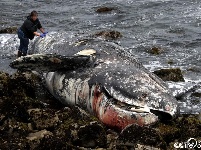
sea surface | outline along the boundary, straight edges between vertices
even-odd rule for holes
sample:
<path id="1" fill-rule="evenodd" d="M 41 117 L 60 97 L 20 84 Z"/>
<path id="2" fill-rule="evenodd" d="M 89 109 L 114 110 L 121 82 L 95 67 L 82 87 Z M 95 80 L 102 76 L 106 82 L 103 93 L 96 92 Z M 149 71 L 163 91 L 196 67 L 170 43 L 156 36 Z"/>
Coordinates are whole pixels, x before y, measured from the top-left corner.
<path id="1" fill-rule="evenodd" d="M 151 71 L 157 70 L 163 68 L 180 68 L 185 78 L 185 82 L 166 82 L 172 88 L 175 95 L 185 93 L 180 103 L 182 113 L 201 113 L 201 97 L 192 96 L 192 92 L 197 93 L 201 93 L 200 83 L 201 83 L 201 0 L 84 0 L 60 0 L 56 1 L 50 0 L 43 1 L 37 0 L 33 1 L 29 0 L 0 0 L 0 29 L 15 26 L 20 27 L 26 18 L 33 9 L 39 12 L 39 19 L 42 25 L 49 34 L 43 39 L 37 37 L 32 41 L 30 41 L 29 50 L 29 54 L 36 53 L 48 53 L 65 54 L 65 48 L 70 48 L 72 44 L 77 41 L 82 40 L 100 31 L 109 30 L 115 30 L 120 32 L 124 37 L 110 42 L 119 46 L 123 49 L 133 54 L 145 67 Z M 0 34 L 0 70 L 13 74 L 16 70 L 9 68 L 9 63 L 16 58 L 16 54 L 19 44 L 19 40 L 16 34 Z M 97 13 L 96 10 L 101 7 L 108 7 L 115 8 L 111 12 L 103 13 Z M 158 55 L 154 55 L 149 52 L 152 47 L 160 48 L 162 52 Z"/>

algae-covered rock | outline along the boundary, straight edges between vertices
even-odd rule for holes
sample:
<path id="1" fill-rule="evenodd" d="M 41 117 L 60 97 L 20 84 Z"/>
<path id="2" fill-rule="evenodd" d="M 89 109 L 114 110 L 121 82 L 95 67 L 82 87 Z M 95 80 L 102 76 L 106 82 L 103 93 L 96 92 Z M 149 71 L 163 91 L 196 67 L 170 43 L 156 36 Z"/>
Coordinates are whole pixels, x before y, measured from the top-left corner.
<path id="1" fill-rule="evenodd" d="M 10 27 L 0 30 L 0 34 L 7 33 L 11 34 L 15 34 L 17 31 L 17 27 Z"/>
<path id="2" fill-rule="evenodd" d="M 78 138 L 73 142 L 76 145 L 83 147 L 90 148 L 101 147 L 103 148 L 106 147 L 107 140 L 105 131 L 102 125 L 95 121 L 96 122 L 90 122 L 89 124 L 81 126 L 80 127 L 78 130 L 77 134 Z"/>
<path id="3" fill-rule="evenodd" d="M 196 97 L 201 97 L 201 92 L 195 92 L 191 94 L 191 96 Z"/>
<path id="4" fill-rule="evenodd" d="M 49 129 L 49 130 L 52 129 L 56 127 L 59 121 L 58 115 L 57 115 L 55 110 L 54 109 L 50 109 L 46 108 L 44 109 L 30 109 L 28 110 L 30 118 L 33 122 L 34 127 L 38 130 Z"/>
<path id="5" fill-rule="evenodd" d="M 69 143 L 67 144 L 75 145 L 83 147 L 88 147 L 93 148 L 98 146 L 101 147 L 106 147 L 107 142 L 106 141 L 106 133 L 103 126 L 98 119 L 90 115 L 86 112 L 78 107 L 72 109 L 66 108 L 57 112 L 59 120 L 60 120 L 60 124 L 55 130 L 55 136 L 60 138 L 61 140 L 65 139 Z"/>
<path id="6" fill-rule="evenodd" d="M 112 12 L 110 11 L 115 10 L 115 8 L 111 7 L 101 7 L 97 9 L 96 12 L 99 13 L 103 13 Z"/>
<path id="7" fill-rule="evenodd" d="M 153 47 L 147 51 L 152 54 L 157 55 L 161 54 L 164 50 L 162 48 L 158 47 Z"/>
<path id="8" fill-rule="evenodd" d="M 50 149 L 54 150 L 52 149 L 59 150 L 72 150 L 74 149 L 77 150 L 75 149 L 79 150 L 79 147 L 73 146 L 75 145 L 70 144 L 67 142 L 66 141 L 66 140 L 60 137 L 58 137 L 54 135 L 45 135 L 38 143 L 34 145 L 34 143 L 32 142 L 33 144 L 32 144 L 34 147 L 34 149 L 41 150 L 47 149 L 52 150 Z"/>
<path id="9" fill-rule="evenodd" d="M 159 132 L 153 128 L 149 127 L 144 127 L 136 125 L 131 125 L 123 129 L 123 130 L 120 134 L 117 140 L 117 145 L 120 149 L 123 146 L 130 146 L 132 147 L 137 145 L 138 144 L 147 145 L 160 148 L 166 149 L 166 144 L 162 138 Z"/>
<path id="10" fill-rule="evenodd" d="M 122 37 L 122 34 L 120 32 L 112 30 L 110 31 L 111 30 L 107 31 L 101 31 L 96 33 L 95 36 L 99 36 L 105 39 L 111 39 L 115 40 Z"/>
<path id="11" fill-rule="evenodd" d="M 169 69 L 163 69 L 154 71 L 153 73 L 160 77 L 162 80 L 166 81 L 170 81 L 179 82 L 179 81 L 183 82 L 185 81 L 182 74 L 181 70 L 178 68 L 171 68 Z"/>
<path id="12" fill-rule="evenodd" d="M 27 132 L 31 131 L 31 127 L 30 129 L 28 123 L 24 122 L 20 122 L 18 121 L 14 118 L 7 118 L 0 127 L 0 130 L 5 133 L 10 134 L 17 136 L 21 136 L 24 137 L 29 133 Z"/>
<path id="13" fill-rule="evenodd" d="M 0 97 L 2 97 L 7 94 L 8 89 L 8 85 L 9 81 L 10 78 L 8 73 L 0 72 Z"/>
<path id="14" fill-rule="evenodd" d="M 187 71 L 195 72 L 196 73 L 200 73 L 201 71 L 201 69 L 198 67 L 193 67 L 195 66 L 188 68 Z"/>
<path id="15" fill-rule="evenodd" d="M 172 125 L 163 124 L 161 123 L 157 129 L 158 129 L 162 137 L 167 144 L 171 143 L 171 142 L 180 137 L 179 130 L 180 132 L 180 129 Z"/>
<path id="16" fill-rule="evenodd" d="M 35 97 L 35 81 L 32 77 L 28 78 L 23 74 L 17 73 L 11 76 L 7 75 L 9 74 L 1 73 L 0 76 L 0 84 L 1 84 L 3 88 L 0 90 L 1 95 L 0 106 L 0 113 L 5 115 L 7 117 L 13 117 L 17 119 L 19 121 L 26 121 L 26 123 L 29 119 L 29 116 L 27 110 L 29 108 L 40 107 L 40 108 L 45 106 L 42 103 L 36 99 L 34 99 Z"/>
<path id="17" fill-rule="evenodd" d="M 180 130 L 180 136 L 181 134 L 180 140 L 183 140 L 184 141 L 190 138 L 190 137 L 193 138 L 200 138 L 201 136 L 201 120 L 198 119 L 199 115 L 182 115 L 181 117 L 176 120 L 176 128 L 177 126 Z"/>
<path id="18" fill-rule="evenodd" d="M 26 138 L 14 135 L 5 133 L 0 133 L 1 138 L 0 139 L 0 149 L 3 150 L 10 150 L 19 149 L 21 150 L 30 149 L 30 145 L 27 143 L 27 139 Z"/>
<path id="19" fill-rule="evenodd" d="M 174 147 L 174 143 L 178 142 L 187 142 L 188 139 L 193 138 L 199 140 L 201 136 L 201 120 L 199 119 L 199 115 L 181 115 L 177 118 L 176 118 L 173 120 L 164 124 L 165 123 L 159 123 L 156 128 L 156 131 L 157 129 L 168 146 L 168 149 L 172 149 Z"/>

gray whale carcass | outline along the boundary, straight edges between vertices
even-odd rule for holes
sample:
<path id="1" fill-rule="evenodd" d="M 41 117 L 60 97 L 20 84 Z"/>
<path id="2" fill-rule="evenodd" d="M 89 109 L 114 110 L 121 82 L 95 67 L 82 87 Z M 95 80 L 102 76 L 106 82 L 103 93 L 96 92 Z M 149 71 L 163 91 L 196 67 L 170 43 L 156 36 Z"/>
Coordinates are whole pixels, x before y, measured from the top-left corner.
<path id="1" fill-rule="evenodd" d="M 141 126 L 154 124 L 160 119 L 170 119 L 177 114 L 177 107 L 178 107 L 176 99 L 163 81 L 155 75 L 150 72 L 134 59 L 132 58 L 130 54 L 118 49 L 111 50 L 103 49 L 97 50 L 88 48 L 81 50 L 78 49 L 74 51 L 66 49 L 66 53 L 70 55 L 40 54 L 34 54 L 19 58 L 13 61 L 10 65 L 14 69 L 34 70 L 42 72 L 44 77 L 46 86 L 52 95 L 66 105 L 70 106 L 74 106 L 76 105 L 86 110 L 100 119 L 106 126 L 122 129 L 131 124 L 137 124 Z"/>

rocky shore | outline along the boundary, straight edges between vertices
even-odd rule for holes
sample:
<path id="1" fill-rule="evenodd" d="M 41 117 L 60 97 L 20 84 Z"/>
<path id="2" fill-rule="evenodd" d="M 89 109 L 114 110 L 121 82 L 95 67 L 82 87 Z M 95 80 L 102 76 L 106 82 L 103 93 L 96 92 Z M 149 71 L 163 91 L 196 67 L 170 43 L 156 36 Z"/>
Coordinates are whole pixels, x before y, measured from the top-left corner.
<path id="1" fill-rule="evenodd" d="M 134 125 L 129 126 L 122 131 L 111 129 L 102 124 L 96 117 L 92 116 L 78 107 L 71 108 L 63 105 L 48 93 L 42 83 L 42 80 L 36 75 L 31 72 L 17 72 L 12 75 L 2 72 L 0 72 L 0 149 L 70 149 L 76 149 L 81 150 L 94 149 L 98 150 L 115 149 L 125 150 L 136 149 L 175 149 L 173 145 L 177 142 L 186 142 L 191 138 L 201 141 L 201 115 L 181 115 L 170 121 L 164 121 L 148 127 L 142 127 Z"/>

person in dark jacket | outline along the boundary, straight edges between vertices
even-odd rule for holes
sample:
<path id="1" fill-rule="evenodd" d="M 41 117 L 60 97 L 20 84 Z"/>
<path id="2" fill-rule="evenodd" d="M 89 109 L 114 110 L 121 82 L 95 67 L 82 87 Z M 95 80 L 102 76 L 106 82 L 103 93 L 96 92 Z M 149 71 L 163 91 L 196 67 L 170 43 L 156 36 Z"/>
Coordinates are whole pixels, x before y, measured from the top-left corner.
<path id="1" fill-rule="evenodd" d="M 36 11 L 32 11 L 31 13 L 24 22 L 23 24 L 18 30 L 17 35 L 18 33 L 18 37 L 20 40 L 20 45 L 18 51 L 18 57 L 25 56 L 27 55 L 28 47 L 29 43 L 29 39 L 31 40 L 36 36 L 42 37 L 42 38 L 46 36 L 47 32 L 45 32 L 41 25 L 41 24 L 38 18 L 38 13 Z M 37 30 L 38 29 L 43 33 L 38 33 Z"/>

